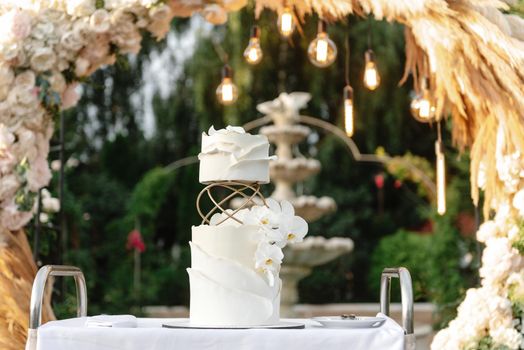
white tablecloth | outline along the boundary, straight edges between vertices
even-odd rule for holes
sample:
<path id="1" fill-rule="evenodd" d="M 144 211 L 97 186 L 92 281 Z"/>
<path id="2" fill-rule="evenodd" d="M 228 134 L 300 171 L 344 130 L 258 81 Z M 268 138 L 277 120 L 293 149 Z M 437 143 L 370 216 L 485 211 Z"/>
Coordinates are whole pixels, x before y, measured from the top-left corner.
<path id="1" fill-rule="evenodd" d="M 373 329 L 327 329 L 320 326 L 315 321 L 304 319 L 289 319 L 285 321 L 306 323 L 306 329 L 258 329 L 236 330 L 182 329 L 172 329 L 162 328 L 162 324 L 174 319 L 138 319 L 138 328 L 85 328 L 86 318 L 73 319 L 50 322 L 40 327 L 37 333 L 37 350 L 171 350 L 248 350 L 347 350 L 404 350 L 404 331 L 397 323 L 390 319 L 381 327 Z"/>

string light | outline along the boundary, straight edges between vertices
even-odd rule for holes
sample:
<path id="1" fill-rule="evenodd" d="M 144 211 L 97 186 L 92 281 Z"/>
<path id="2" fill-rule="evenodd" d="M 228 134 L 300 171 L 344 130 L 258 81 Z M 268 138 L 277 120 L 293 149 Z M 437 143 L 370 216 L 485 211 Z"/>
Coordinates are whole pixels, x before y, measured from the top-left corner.
<path id="1" fill-rule="evenodd" d="M 308 53 L 309 59 L 313 65 L 323 68 L 328 66 L 332 64 L 335 60 L 337 56 L 337 48 L 335 44 L 329 37 L 326 31 L 327 25 L 325 21 L 321 20 L 319 21 L 317 37 L 311 42 L 308 49 Z"/>
<path id="2" fill-rule="evenodd" d="M 378 88 L 380 82 L 380 76 L 378 72 L 376 63 L 375 59 L 375 55 L 372 49 L 368 49 L 365 53 L 365 62 L 364 83 L 365 87 L 372 91 Z"/>
<path id="3" fill-rule="evenodd" d="M 344 98 L 344 122 L 346 135 L 349 137 L 352 137 L 354 133 L 354 119 L 353 96 L 353 90 L 350 85 L 346 85 L 343 90 Z"/>
<path id="4" fill-rule="evenodd" d="M 295 22 L 294 14 L 291 8 L 287 6 L 286 5 L 280 14 L 278 20 L 278 27 L 279 31 L 283 37 L 287 38 L 291 36 L 293 34 L 296 25 Z"/>
<path id="5" fill-rule="evenodd" d="M 238 90 L 232 79 L 232 70 L 230 66 L 226 64 L 222 70 L 222 83 L 218 86 L 216 91 L 217 97 L 220 103 L 224 105 L 231 105 L 237 100 L 238 96 Z"/>
<path id="6" fill-rule="evenodd" d="M 436 109 L 434 104 L 434 100 L 428 86 L 428 79 L 424 77 L 421 81 L 421 93 L 415 96 L 411 103 L 411 112 L 414 118 L 419 121 L 424 123 L 433 122 L 435 118 L 435 113 Z"/>
<path id="7" fill-rule="evenodd" d="M 345 45 L 345 79 L 346 85 L 343 90 L 344 104 L 344 126 L 347 137 L 352 137 L 354 133 L 354 115 L 353 94 L 353 90 L 350 84 L 349 79 L 350 57 L 349 37 L 347 35 Z"/>
<path id="8" fill-rule="evenodd" d="M 253 26 L 251 30 L 251 36 L 248 45 L 245 50 L 243 55 L 246 60 L 249 64 L 256 65 L 262 60 L 263 54 L 260 44 L 260 28 L 257 26 Z"/>
<path id="9" fill-rule="evenodd" d="M 366 88 L 373 91 L 380 85 L 380 76 L 378 72 L 374 51 L 372 49 L 372 24 L 371 17 L 368 17 L 368 32 L 367 39 L 368 49 L 365 53 L 365 68 L 363 81 Z"/>
<path id="10" fill-rule="evenodd" d="M 441 137 L 441 133 L 440 122 L 438 124 L 438 138 L 435 144 L 436 160 L 436 176 L 437 198 L 437 211 L 439 215 L 444 215 L 446 211 L 446 192 L 445 159 L 444 150 Z"/>

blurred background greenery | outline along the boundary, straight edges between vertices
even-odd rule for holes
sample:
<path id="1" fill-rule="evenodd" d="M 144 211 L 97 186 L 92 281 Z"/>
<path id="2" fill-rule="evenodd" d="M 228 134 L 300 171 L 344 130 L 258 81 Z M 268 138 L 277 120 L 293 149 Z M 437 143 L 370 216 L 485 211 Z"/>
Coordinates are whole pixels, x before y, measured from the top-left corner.
<path id="1" fill-rule="evenodd" d="M 307 45 L 316 34 L 316 18 L 309 18 L 301 28 L 303 33 L 286 42 L 277 34 L 275 14 L 264 12 L 258 22 L 262 30 L 261 41 L 265 56 L 261 64 L 252 68 L 241 57 L 249 38 L 249 28 L 254 22 L 252 7 L 231 15 L 227 25 L 212 28 L 199 19 L 179 19 L 174 22 L 167 41 L 157 43 L 145 36 L 142 51 L 138 56 L 119 57 L 117 65 L 96 72 L 83 87 L 83 97 L 79 106 L 65 115 L 66 157 L 80 161 L 66 164 L 65 201 L 67 247 L 63 261 L 81 267 L 87 276 L 91 314 L 139 312 L 142 305 L 187 305 L 189 294 L 186 269 L 190 262 L 188 243 L 192 226 L 200 223 L 194 200 L 202 187 L 198 182 L 198 166 L 190 165 L 174 171 L 167 166 L 172 162 L 198 153 L 201 132 L 212 126 L 241 125 L 262 116 L 255 110 L 258 103 L 276 98 L 280 92 L 305 91 L 312 93 L 312 99 L 304 113 L 342 126 L 341 114 L 344 62 L 344 40 L 350 38 L 350 79 L 355 90 L 356 122 L 355 142 L 363 153 L 375 153 L 379 147 L 391 155 L 415 159 L 429 169 L 433 169 L 436 129 L 419 123 L 410 116 L 409 107 L 412 81 L 398 87 L 404 64 L 404 41 L 402 25 L 351 18 L 347 23 L 329 27 L 328 32 L 339 47 L 339 57 L 334 65 L 326 69 L 315 68 L 307 60 Z M 302 303 L 378 302 L 380 272 L 386 266 L 404 265 L 412 271 L 417 300 L 437 303 L 439 326 L 451 318 L 460 298 L 468 287 L 477 283 L 478 247 L 473 238 L 477 221 L 470 198 L 467 154 L 459 155 L 450 144 L 449 124 L 444 133 L 448 163 L 448 212 L 442 217 L 437 215 L 433 204 L 421 195 L 420 186 L 402 175 L 402 169 L 388 170 L 377 164 L 355 162 L 339 139 L 315 130 L 300 151 L 318 158 L 323 166 L 322 173 L 300 185 L 301 193 L 332 196 L 338 204 L 338 211 L 310 225 L 310 235 L 351 237 L 355 243 L 355 251 L 349 255 L 318 268 L 299 285 Z M 229 108 L 217 104 L 215 89 L 219 83 L 222 64 L 217 47 L 228 53 L 240 94 L 238 102 Z M 133 291 L 133 253 L 126 248 L 127 235 L 138 223 L 147 248 L 141 257 L 142 275 L 140 295 Z M 368 31 L 370 26 L 382 83 L 375 92 L 363 88 L 362 77 Z M 42 263 L 56 263 L 59 243 L 57 233 L 45 225 L 39 250 Z M 150 69 L 158 65 L 168 90 L 151 88 L 156 78 Z M 56 194 L 57 177 L 56 173 L 50 191 Z M 376 175 L 384 179 L 384 186 L 377 186 Z M 69 312 L 66 302 L 58 314 Z M 55 214 L 50 223 L 57 225 L 59 219 Z"/>

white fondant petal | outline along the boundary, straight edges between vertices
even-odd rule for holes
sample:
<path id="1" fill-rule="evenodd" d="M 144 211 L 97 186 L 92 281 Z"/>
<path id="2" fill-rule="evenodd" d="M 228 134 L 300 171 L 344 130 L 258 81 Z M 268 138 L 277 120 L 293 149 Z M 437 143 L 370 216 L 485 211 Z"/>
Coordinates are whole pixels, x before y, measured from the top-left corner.
<path id="1" fill-rule="evenodd" d="M 271 324 L 277 322 L 278 312 L 273 312 L 274 308 L 273 301 L 253 294 L 234 289 L 224 287 L 212 280 L 208 278 L 198 271 L 189 267 L 187 271 L 189 275 L 191 292 L 190 309 L 190 319 L 192 323 L 203 325 L 237 325 L 242 326 Z"/>
<path id="2" fill-rule="evenodd" d="M 261 276 L 252 269 L 245 267 L 238 263 L 218 257 L 214 257 L 204 252 L 199 246 L 190 241 L 191 252 L 192 268 L 199 271 L 214 280 L 219 282 L 224 287 L 237 289 L 257 295 L 266 298 L 271 299 L 274 293 Z"/>

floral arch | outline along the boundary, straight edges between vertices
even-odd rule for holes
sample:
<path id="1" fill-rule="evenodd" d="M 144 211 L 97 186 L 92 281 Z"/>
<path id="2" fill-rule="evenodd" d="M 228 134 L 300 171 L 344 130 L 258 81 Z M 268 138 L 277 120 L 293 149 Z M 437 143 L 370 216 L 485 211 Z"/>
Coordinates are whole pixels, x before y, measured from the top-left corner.
<path id="1" fill-rule="evenodd" d="M 349 13 L 404 23 L 406 30 L 406 75 L 429 75 L 437 101 L 437 114 L 440 118 L 450 116 L 453 123 L 453 137 L 458 148 L 470 148 L 472 197 L 476 204 L 479 199 L 479 188 L 484 191 L 484 212 L 490 219 L 481 226 L 476 238 L 486 243 L 481 271 L 482 287 L 469 290 L 456 319 L 435 337 L 433 349 L 477 348 L 479 343 L 516 349 L 524 347 L 523 336 L 515 327 L 512 307 L 524 308 L 524 92 L 524 21 L 515 15 L 504 15 L 511 0 L 288 0 L 287 5 L 292 7 L 299 20 L 314 13 L 330 21 L 343 20 Z M 23 228 L 33 215 L 36 192 L 47 184 L 51 177 L 47 159 L 55 117 L 60 111 L 74 106 L 78 100 L 76 85 L 101 66 L 114 63 L 118 54 L 138 53 L 142 35 L 146 30 L 159 40 L 166 34 L 173 16 L 186 17 L 198 13 L 212 23 L 219 24 L 227 21 L 227 13 L 243 8 L 248 0 L 5 0 L 0 3 L 0 292 L 0 315 L 0 344 L 4 349 L 18 349 L 25 339 L 30 288 L 36 270 Z M 256 14 L 266 8 L 278 12 L 283 10 L 284 0 L 256 0 Z"/>

